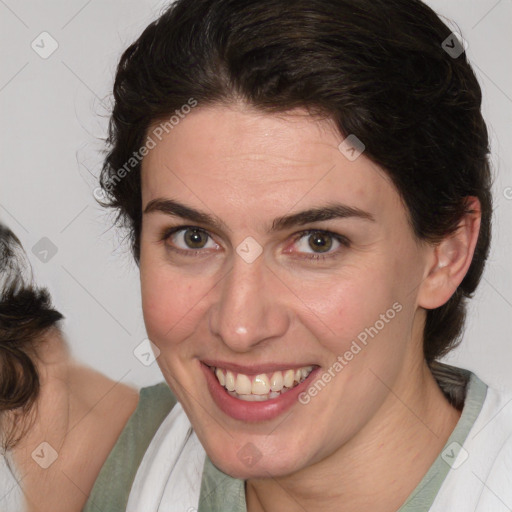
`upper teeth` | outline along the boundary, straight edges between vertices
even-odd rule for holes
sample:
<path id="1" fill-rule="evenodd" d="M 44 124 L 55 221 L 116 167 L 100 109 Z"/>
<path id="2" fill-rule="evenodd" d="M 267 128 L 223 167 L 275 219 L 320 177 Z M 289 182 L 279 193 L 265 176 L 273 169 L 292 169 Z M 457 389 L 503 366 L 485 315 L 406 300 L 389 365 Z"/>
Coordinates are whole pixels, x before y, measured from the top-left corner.
<path id="1" fill-rule="evenodd" d="M 236 374 L 228 370 L 220 368 L 215 368 L 214 372 L 220 384 L 225 387 L 228 391 L 235 392 L 239 395 L 266 395 L 272 392 L 277 394 L 285 388 L 289 389 L 301 382 L 312 372 L 314 366 L 308 366 L 294 370 L 290 369 L 285 371 L 276 371 L 271 374 L 262 373 L 251 377 L 241 373 Z"/>

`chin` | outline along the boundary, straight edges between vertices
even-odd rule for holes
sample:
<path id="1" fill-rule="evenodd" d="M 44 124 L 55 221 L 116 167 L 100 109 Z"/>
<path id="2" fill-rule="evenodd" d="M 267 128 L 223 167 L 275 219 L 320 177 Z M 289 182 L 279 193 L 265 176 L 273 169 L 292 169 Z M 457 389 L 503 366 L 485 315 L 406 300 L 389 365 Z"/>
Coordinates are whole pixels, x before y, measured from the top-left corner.
<path id="1" fill-rule="evenodd" d="M 210 459 L 216 467 L 226 474 L 234 478 L 245 480 L 258 478 L 281 477 L 293 473 L 299 469 L 297 460 L 283 459 L 279 457 L 277 451 L 274 451 L 271 457 L 267 457 L 261 453 L 255 445 L 249 442 L 237 451 L 236 449 L 228 454 L 225 449 L 221 447 L 213 454 L 210 449 L 207 451 Z"/>

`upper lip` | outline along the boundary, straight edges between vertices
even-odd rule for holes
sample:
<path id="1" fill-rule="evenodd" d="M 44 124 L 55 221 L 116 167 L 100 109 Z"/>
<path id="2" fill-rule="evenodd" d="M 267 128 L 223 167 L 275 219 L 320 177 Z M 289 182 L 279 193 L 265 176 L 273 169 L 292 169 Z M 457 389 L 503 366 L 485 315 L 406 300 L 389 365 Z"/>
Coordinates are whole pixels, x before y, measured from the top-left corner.
<path id="1" fill-rule="evenodd" d="M 277 371 L 285 371 L 291 369 L 296 369 L 311 366 L 315 367 L 318 366 L 310 363 L 299 363 L 301 364 L 293 363 L 265 363 L 254 365 L 241 365 L 236 363 L 214 360 L 201 360 L 201 362 L 207 366 L 229 370 L 236 373 L 241 373 L 247 375 L 256 375 L 266 373 L 271 373 Z"/>

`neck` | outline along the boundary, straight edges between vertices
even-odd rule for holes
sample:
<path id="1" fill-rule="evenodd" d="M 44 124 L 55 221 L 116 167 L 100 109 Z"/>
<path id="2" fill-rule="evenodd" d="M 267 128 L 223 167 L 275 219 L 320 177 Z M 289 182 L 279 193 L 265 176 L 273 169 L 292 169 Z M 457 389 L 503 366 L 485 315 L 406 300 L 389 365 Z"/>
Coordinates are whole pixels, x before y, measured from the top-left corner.
<path id="1" fill-rule="evenodd" d="M 393 512 L 398 510 L 421 480 L 442 449 L 462 414 L 451 405 L 443 394 L 425 362 L 421 361 L 412 369 L 408 366 L 408 375 L 402 375 L 392 386 L 385 402 L 366 427 L 329 457 L 292 475 L 273 479 L 256 479 L 245 482 L 248 512 L 272 512 L 282 510 L 296 511 L 311 510 L 322 512 L 353 512 L 370 509 L 380 512 Z M 411 384 L 410 374 L 418 375 Z"/>
<path id="2" fill-rule="evenodd" d="M 28 430 L 10 454 L 13 466 L 22 478 L 22 486 L 27 502 L 27 510 L 34 511 L 47 510 L 72 512 L 82 510 L 88 495 L 101 468 L 126 422 L 135 409 L 139 395 L 136 390 L 115 382 L 93 370 L 77 363 L 70 355 L 66 342 L 57 330 L 48 334 L 37 347 L 33 359 L 38 369 L 41 387 L 34 409 L 33 420 Z M 46 469 L 39 466 L 32 454 L 36 452 L 35 457 L 46 457 L 51 451 L 40 448 L 42 442 L 47 442 L 58 455 L 54 462 Z"/>

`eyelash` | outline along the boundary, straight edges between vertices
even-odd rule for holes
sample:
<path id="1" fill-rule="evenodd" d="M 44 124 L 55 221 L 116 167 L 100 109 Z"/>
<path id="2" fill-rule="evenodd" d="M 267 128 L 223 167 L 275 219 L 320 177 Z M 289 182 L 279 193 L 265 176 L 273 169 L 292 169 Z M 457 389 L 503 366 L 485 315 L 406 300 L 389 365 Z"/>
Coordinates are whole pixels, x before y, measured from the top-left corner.
<path id="1" fill-rule="evenodd" d="M 344 236 L 330 231 L 318 229 L 311 229 L 298 232 L 293 239 L 293 243 L 295 243 L 302 238 L 314 233 L 318 233 L 330 236 L 340 243 L 342 247 L 348 248 L 350 245 L 350 241 Z M 165 242 L 175 234 L 181 231 L 192 230 L 198 231 L 206 235 L 211 239 L 213 239 L 207 231 L 197 226 L 176 226 L 178 227 L 169 228 L 163 231 L 159 239 L 159 242 Z M 299 258 L 316 262 L 323 261 L 339 256 L 340 248 L 336 251 L 324 254 L 320 253 L 311 254 L 307 256 L 302 256 Z M 168 246 L 169 249 L 179 254 L 182 254 L 188 257 L 201 257 L 201 251 L 192 249 L 188 250 L 184 250 L 176 247 Z"/>

